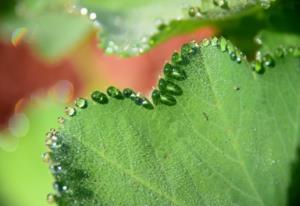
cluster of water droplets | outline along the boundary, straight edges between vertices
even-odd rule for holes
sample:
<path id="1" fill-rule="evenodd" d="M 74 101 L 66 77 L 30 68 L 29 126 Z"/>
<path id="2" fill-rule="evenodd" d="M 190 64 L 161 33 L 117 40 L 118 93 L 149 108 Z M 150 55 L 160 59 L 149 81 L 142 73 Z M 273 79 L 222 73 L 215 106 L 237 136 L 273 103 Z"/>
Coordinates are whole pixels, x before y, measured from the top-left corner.
<path id="1" fill-rule="evenodd" d="M 46 133 L 46 136 L 45 143 L 48 149 L 48 151 L 43 154 L 42 157 L 43 161 L 49 165 L 50 170 L 53 175 L 57 180 L 59 179 L 59 175 L 64 172 L 64 171 L 61 165 L 57 162 L 53 160 L 53 155 L 56 151 L 61 149 L 63 145 L 62 143 L 62 139 L 58 131 L 54 129 L 51 129 L 50 131 Z M 52 194 L 52 193 L 47 195 L 47 199 L 48 203 L 55 203 L 57 199 L 61 197 L 64 193 L 66 193 L 70 192 L 70 191 L 66 185 L 58 181 L 53 182 L 53 187 L 56 192 L 56 194 Z"/>
<path id="2" fill-rule="evenodd" d="M 257 51 L 255 56 L 255 60 L 251 63 L 253 70 L 259 73 L 263 73 L 267 68 L 271 68 L 275 66 L 275 59 L 279 59 L 284 57 L 287 56 L 299 57 L 300 55 L 300 47 L 290 46 L 283 46 L 281 45 L 277 47 L 273 52 L 263 53 L 261 51 Z M 257 42 L 258 42 L 257 38 L 256 41 Z"/>

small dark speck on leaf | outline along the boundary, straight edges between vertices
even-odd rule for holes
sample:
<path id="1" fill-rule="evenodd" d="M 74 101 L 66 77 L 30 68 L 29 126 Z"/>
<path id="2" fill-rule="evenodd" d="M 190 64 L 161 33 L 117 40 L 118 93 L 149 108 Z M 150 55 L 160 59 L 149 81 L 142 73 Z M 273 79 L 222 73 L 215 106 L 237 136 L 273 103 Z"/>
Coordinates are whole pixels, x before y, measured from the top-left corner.
<path id="1" fill-rule="evenodd" d="M 235 86 L 234 88 L 237 92 L 238 90 L 239 92 L 240 88 L 239 86 Z"/>
<path id="2" fill-rule="evenodd" d="M 209 118 L 208 117 L 207 113 L 203 112 L 203 115 L 205 118 L 207 122 Z"/>

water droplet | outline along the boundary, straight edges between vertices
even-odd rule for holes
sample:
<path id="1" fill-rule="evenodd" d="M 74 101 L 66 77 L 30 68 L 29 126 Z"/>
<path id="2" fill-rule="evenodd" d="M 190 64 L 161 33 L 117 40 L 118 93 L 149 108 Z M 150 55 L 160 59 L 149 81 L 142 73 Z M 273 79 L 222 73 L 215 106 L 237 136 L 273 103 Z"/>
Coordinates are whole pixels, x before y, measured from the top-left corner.
<path id="1" fill-rule="evenodd" d="M 111 86 L 107 88 L 107 94 L 111 97 L 118 99 L 122 99 L 124 98 L 121 91 L 115 87 Z"/>
<path id="2" fill-rule="evenodd" d="M 108 99 L 106 95 L 103 93 L 99 91 L 94 91 L 91 95 L 92 100 L 93 100 L 98 103 L 101 104 L 106 104 L 108 103 Z"/>
<path id="3" fill-rule="evenodd" d="M 172 106 L 176 104 L 176 100 L 173 96 L 166 94 L 160 94 L 160 102 L 166 105 L 171 106 Z"/>
<path id="4" fill-rule="evenodd" d="M 261 62 L 256 60 L 253 62 L 252 62 L 251 66 L 253 70 L 257 72 L 258 73 L 262 73 L 263 72 L 263 68 Z"/>
<path id="5" fill-rule="evenodd" d="M 123 91 L 123 96 L 127 98 L 129 98 L 133 95 L 135 95 L 135 93 L 132 89 L 128 88 L 125 88 Z"/>
<path id="6" fill-rule="evenodd" d="M 159 31 L 160 29 L 160 31 L 165 29 L 167 27 L 166 23 L 163 23 L 165 22 L 161 19 L 157 19 L 155 22 L 155 23 L 157 27 Z"/>
<path id="7" fill-rule="evenodd" d="M 225 38 L 221 37 L 219 43 L 220 49 L 223 53 L 224 52 L 227 50 L 227 40 Z"/>
<path id="8" fill-rule="evenodd" d="M 240 87 L 238 86 L 234 86 L 234 90 L 239 91 L 240 89 Z"/>
<path id="9" fill-rule="evenodd" d="M 153 109 L 154 109 L 154 107 L 150 101 L 148 99 L 144 98 L 144 100 L 142 104 L 143 107 L 150 110 Z"/>
<path id="10" fill-rule="evenodd" d="M 217 37 L 215 37 L 211 39 L 211 45 L 214 46 L 218 46 L 219 42 Z"/>
<path id="11" fill-rule="evenodd" d="M 205 47 L 210 45 L 210 40 L 208 39 L 203 39 L 202 41 L 202 45 L 205 46 Z"/>
<path id="12" fill-rule="evenodd" d="M 275 66 L 275 62 L 271 55 L 270 54 L 266 54 L 265 56 L 264 54 L 262 61 L 263 61 L 263 65 L 266 67 L 274 67 Z"/>
<path id="13" fill-rule="evenodd" d="M 44 163 L 49 163 L 51 159 L 51 153 L 50 152 L 46 152 L 42 154 L 42 159 Z"/>
<path id="14" fill-rule="evenodd" d="M 87 100 L 83 98 L 77 98 L 75 102 L 75 105 L 80 108 L 86 108 L 88 105 Z"/>
<path id="15" fill-rule="evenodd" d="M 136 103 L 134 104 L 136 104 L 140 106 L 143 104 L 144 99 L 142 97 L 135 95 L 130 98 Z"/>
<path id="16" fill-rule="evenodd" d="M 46 138 L 45 142 L 46 146 L 52 149 L 56 149 L 61 147 L 61 138 L 58 137 L 56 133 L 51 132 L 46 134 Z"/>
<path id="17" fill-rule="evenodd" d="M 172 56 L 171 60 L 173 64 L 175 64 L 180 63 L 182 59 L 180 54 L 178 52 L 174 52 L 172 55 Z"/>
<path id="18" fill-rule="evenodd" d="M 194 43 L 185 43 L 181 48 L 181 56 L 184 57 L 189 57 L 187 56 L 192 55 L 196 53 L 198 48 L 198 46 Z"/>
<path id="19" fill-rule="evenodd" d="M 92 12 L 92 14 L 91 12 L 89 16 L 90 20 L 95 20 L 97 17 L 96 13 Z"/>
<path id="20" fill-rule="evenodd" d="M 51 173 L 56 176 L 57 175 L 63 172 L 62 166 L 60 165 L 51 165 L 50 168 Z"/>
<path id="21" fill-rule="evenodd" d="M 50 204 L 54 204 L 56 199 L 56 196 L 53 194 L 48 194 L 47 197 L 47 202 Z"/>
<path id="22" fill-rule="evenodd" d="M 259 45 L 262 45 L 262 41 L 260 37 L 255 37 L 254 41 Z"/>
<path id="23" fill-rule="evenodd" d="M 57 121 L 59 124 L 63 124 L 65 120 L 63 117 L 58 117 Z"/>
<path id="24" fill-rule="evenodd" d="M 236 52 L 232 52 L 229 54 L 232 61 L 233 59 L 235 61 L 237 58 Z"/>
<path id="25" fill-rule="evenodd" d="M 195 17 L 197 12 L 195 7 L 190 7 L 188 11 L 189 16 L 191 17 Z"/>
<path id="26" fill-rule="evenodd" d="M 153 89 L 152 95 L 151 95 L 153 103 L 156 105 L 158 105 L 160 101 L 160 94 L 159 90 L 155 89 L 154 91 Z"/>
<path id="27" fill-rule="evenodd" d="M 167 93 L 173 95 L 181 95 L 183 92 L 181 88 L 179 86 L 172 82 L 167 80 L 161 79 L 160 78 L 158 85 L 159 89 L 164 93 Z"/>
<path id="28" fill-rule="evenodd" d="M 58 182 L 54 182 L 53 185 L 53 187 L 57 192 L 62 193 L 67 192 L 68 188 L 67 186 L 62 184 Z"/>
<path id="29" fill-rule="evenodd" d="M 282 58 L 285 54 L 284 49 L 282 47 L 278 47 L 275 51 L 275 56 L 280 57 Z"/>
<path id="30" fill-rule="evenodd" d="M 64 109 L 66 115 L 70 116 L 71 117 L 76 115 L 76 109 L 72 107 L 65 107 L 65 111 Z"/>
<path id="31" fill-rule="evenodd" d="M 187 77 L 186 73 L 185 72 L 185 71 L 180 68 L 176 66 L 170 65 L 172 64 L 167 63 L 164 67 L 164 75 L 169 78 L 172 79 L 178 80 L 181 81 L 186 79 Z"/>
<path id="32" fill-rule="evenodd" d="M 81 8 L 80 11 L 81 15 L 87 15 L 88 11 L 88 9 L 86 8 Z"/>
<path id="33" fill-rule="evenodd" d="M 224 7 L 227 5 L 227 1 L 225 0 L 213 0 L 213 2 L 215 6 Z"/>

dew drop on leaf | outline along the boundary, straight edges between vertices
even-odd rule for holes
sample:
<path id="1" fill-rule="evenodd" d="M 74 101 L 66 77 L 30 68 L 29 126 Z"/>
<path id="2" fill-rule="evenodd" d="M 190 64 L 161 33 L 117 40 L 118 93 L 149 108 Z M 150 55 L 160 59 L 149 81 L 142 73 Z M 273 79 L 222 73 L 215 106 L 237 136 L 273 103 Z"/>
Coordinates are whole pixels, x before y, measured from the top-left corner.
<path id="1" fill-rule="evenodd" d="M 159 104 L 160 100 L 160 94 L 159 90 L 155 89 L 154 89 L 151 95 L 152 100 L 155 105 Z"/>
<path id="2" fill-rule="evenodd" d="M 164 68 L 164 75 L 169 78 L 181 81 L 186 79 L 187 77 L 185 71 L 180 68 L 176 66 L 170 65 L 172 64 L 167 63 Z"/>
<path id="3" fill-rule="evenodd" d="M 75 116 L 76 114 L 76 109 L 72 107 L 65 107 L 65 111 L 64 109 L 66 115 L 70 116 L 71 117 Z"/>
<path id="4" fill-rule="evenodd" d="M 254 60 L 256 61 L 252 62 L 251 66 L 253 70 L 257 72 L 257 73 L 261 73 L 263 70 L 263 69 L 262 65 L 260 61 Z"/>
<path id="5" fill-rule="evenodd" d="M 166 94 L 160 94 L 160 102 L 163 104 L 170 106 L 174 106 L 176 104 L 176 100 L 173 96 Z"/>
<path id="6" fill-rule="evenodd" d="M 51 165 L 50 168 L 51 173 L 56 176 L 57 175 L 61 173 L 62 171 L 62 166 L 60 165 Z"/>
<path id="7" fill-rule="evenodd" d="M 64 117 L 58 117 L 57 121 L 59 124 L 63 124 L 65 120 Z"/>
<path id="8" fill-rule="evenodd" d="M 107 94 L 111 97 L 118 99 L 122 99 L 124 98 L 121 91 L 115 87 L 111 86 L 107 88 Z"/>
<path id="9" fill-rule="evenodd" d="M 224 52 L 227 50 L 227 40 L 225 38 L 221 38 L 219 43 L 220 49 L 223 53 Z"/>
<path id="10" fill-rule="evenodd" d="M 92 100 L 100 104 L 106 104 L 108 103 L 108 99 L 106 95 L 106 94 L 103 93 L 99 91 L 94 91 L 91 95 Z"/>
<path id="11" fill-rule="evenodd" d="M 210 45 L 210 40 L 206 38 L 202 40 L 202 45 L 205 46 L 205 47 Z"/>
<path id="12" fill-rule="evenodd" d="M 80 108 L 86 108 L 88 104 L 86 99 L 82 98 L 77 98 L 75 102 L 75 105 Z"/>
<path id="13" fill-rule="evenodd" d="M 131 89 L 129 88 L 125 88 L 123 91 L 123 96 L 127 98 L 130 98 L 132 96 L 130 95 L 135 95 L 135 92 Z"/>
<path id="14" fill-rule="evenodd" d="M 62 184 L 58 182 L 54 182 L 53 185 L 54 190 L 55 190 L 59 193 L 63 193 L 67 191 L 68 189 L 68 187 L 67 186 Z"/>
<path id="15" fill-rule="evenodd" d="M 265 54 L 267 55 L 264 55 L 262 59 L 263 63 L 264 66 L 267 67 L 274 67 L 275 66 L 275 62 L 271 55 L 269 54 Z"/>
<path id="16" fill-rule="evenodd" d="M 54 194 L 48 194 L 47 197 L 47 202 L 50 204 L 54 204 L 55 202 L 56 197 L 55 196 Z"/>
<path id="17" fill-rule="evenodd" d="M 234 60 L 234 62 L 237 58 L 236 52 L 230 52 L 230 55 L 229 53 L 231 60 Z"/>
<path id="18" fill-rule="evenodd" d="M 42 154 L 42 159 L 44 163 L 49 163 L 51 158 L 50 152 L 46 152 Z"/>
<path id="19" fill-rule="evenodd" d="M 173 95 L 181 95 L 183 93 L 181 88 L 179 86 L 172 82 L 167 80 L 161 79 L 160 78 L 158 85 L 159 89 L 164 93 L 167 93 Z"/>

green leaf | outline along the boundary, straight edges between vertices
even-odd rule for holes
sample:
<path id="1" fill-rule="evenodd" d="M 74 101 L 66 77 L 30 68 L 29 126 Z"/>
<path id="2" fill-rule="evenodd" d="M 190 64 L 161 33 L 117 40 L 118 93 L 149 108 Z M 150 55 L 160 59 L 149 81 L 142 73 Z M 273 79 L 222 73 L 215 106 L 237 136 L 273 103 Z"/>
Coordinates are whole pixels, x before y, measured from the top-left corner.
<path id="1" fill-rule="evenodd" d="M 47 140 L 50 147 L 53 166 L 57 168 L 54 173 L 57 181 L 55 185 L 58 194 L 50 197 L 58 202 L 60 206 L 69 205 L 219 205 L 241 205 L 246 206 L 261 205 L 284 206 L 287 202 L 287 190 L 290 178 L 290 164 L 296 157 L 296 147 L 299 142 L 300 64 L 299 56 L 288 55 L 283 58 L 275 58 L 275 66 L 263 63 L 266 71 L 262 74 L 252 71 L 251 65 L 227 40 L 215 38 L 209 41 L 205 40 L 200 46 L 195 43 L 187 44 L 182 47 L 181 56 L 172 56 L 174 67 L 169 64 L 165 67 L 165 80 L 159 80 L 158 89 L 153 91 L 152 96 L 155 104 L 152 108 L 149 101 L 130 90 L 125 90 L 123 97 L 118 89 L 110 87 L 107 91 L 109 98 L 99 91 L 92 94 L 92 100 L 79 100 L 74 108 L 68 107 L 66 111 L 69 117 L 57 132 L 52 131 Z"/>
<path id="2" fill-rule="evenodd" d="M 47 206 L 46 195 L 50 189 L 51 191 L 53 179 L 48 169 L 42 161 L 41 155 L 44 151 L 44 133 L 47 128 L 57 126 L 56 118 L 63 109 L 62 105 L 54 102 L 52 98 L 48 98 L 43 100 L 31 102 L 22 115 L 27 123 L 23 127 L 27 125 L 27 128 L 22 129 L 22 131 L 28 131 L 26 135 L 21 137 L 16 137 L 8 133 L 6 134 L 2 132 L 0 135 L 0 180 L 1 184 L 0 191 L 0 204 L 3 196 L 3 202 L 2 206 L 31 206 L 35 205 L 42 206 Z"/>
<path id="3" fill-rule="evenodd" d="M 237 23 L 241 17 L 259 13 L 262 9 L 259 4 L 259 1 L 251 0 L 238 0 L 234 1 L 220 0 L 206 0 L 202 1 L 190 0 L 185 1 L 181 0 L 177 0 L 135 1 L 131 0 L 110 2 L 108 1 L 78 0 L 77 7 L 82 13 L 91 17 L 96 24 L 100 24 L 101 29 L 100 32 L 101 45 L 105 48 L 107 53 L 117 53 L 123 55 L 136 55 L 148 50 L 153 46 L 173 36 L 180 34 L 189 32 L 205 25 L 214 25 L 221 28 L 225 25 Z M 270 0 L 261 1 L 262 5 L 270 5 Z"/>

